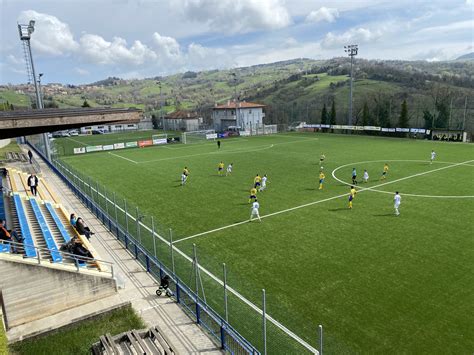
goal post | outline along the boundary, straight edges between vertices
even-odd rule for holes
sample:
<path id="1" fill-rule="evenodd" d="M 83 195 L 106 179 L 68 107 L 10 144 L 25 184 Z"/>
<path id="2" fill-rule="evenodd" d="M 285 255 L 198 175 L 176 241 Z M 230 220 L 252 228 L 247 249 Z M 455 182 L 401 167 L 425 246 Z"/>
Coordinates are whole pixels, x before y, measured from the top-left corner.
<path id="1" fill-rule="evenodd" d="M 183 132 L 182 137 L 182 142 L 185 144 L 199 143 L 203 143 L 209 140 L 215 140 L 217 137 L 215 130 L 202 130 L 198 131 L 195 131 Z"/>

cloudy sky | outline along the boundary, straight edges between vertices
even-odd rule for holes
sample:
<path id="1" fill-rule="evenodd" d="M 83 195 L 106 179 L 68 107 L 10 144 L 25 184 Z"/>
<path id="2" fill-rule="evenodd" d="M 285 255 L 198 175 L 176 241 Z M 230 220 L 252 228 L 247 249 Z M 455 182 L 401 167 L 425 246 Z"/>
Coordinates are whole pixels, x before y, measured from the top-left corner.
<path id="1" fill-rule="evenodd" d="M 87 83 L 111 76 L 127 78 L 143 78 L 190 70 L 229 68 L 303 57 L 321 59 L 343 55 L 343 45 L 359 43 L 359 56 L 365 58 L 418 60 L 448 60 L 473 51 L 473 0 L 354 0 L 350 1 L 290 0 L 0 0 L 0 84 L 26 82 L 22 49 L 16 23 L 28 23 L 30 19 L 36 20 L 36 29 L 31 39 L 37 72 L 44 73 L 44 82 Z"/>

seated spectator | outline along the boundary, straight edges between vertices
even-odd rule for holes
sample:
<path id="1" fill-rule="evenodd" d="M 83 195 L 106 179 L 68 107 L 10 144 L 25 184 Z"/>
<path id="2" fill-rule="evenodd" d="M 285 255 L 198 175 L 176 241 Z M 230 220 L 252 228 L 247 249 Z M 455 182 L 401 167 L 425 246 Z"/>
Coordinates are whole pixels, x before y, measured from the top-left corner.
<path id="1" fill-rule="evenodd" d="M 18 243 L 23 243 L 24 239 L 17 234 L 16 230 L 7 230 L 6 227 L 6 221 L 4 220 L 0 220 L 0 240 L 3 240 L 9 243 L 11 242 Z M 12 250 L 15 254 L 17 251 L 17 245 L 15 244 L 11 244 L 12 248 Z"/>
<path id="2" fill-rule="evenodd" d="M 74 227 L 76 227 L 76 223 L 77 219 L 76 215 L 73 212 L 70 216 L 70 224 Z"/>
<path id="3" fill-rule="evenodd" d="M 89 258 L 93 258 L 93 257 L 89 250 L 83 246 L 83 245 L 79 238 L 74 238 L 73 250 L 73 254 L 83 257 Z"/>
<path id="4" fill-rule="evenodd" d="M 89 240 L 91 235 L 96 234 L 92 232 L 91 232 L 89 228 L 81 217 L 78 217 L 76 221 L 76 225 L 75 226 L 78 233 L 82 235 L 85 235 L 88 240 Z"/>

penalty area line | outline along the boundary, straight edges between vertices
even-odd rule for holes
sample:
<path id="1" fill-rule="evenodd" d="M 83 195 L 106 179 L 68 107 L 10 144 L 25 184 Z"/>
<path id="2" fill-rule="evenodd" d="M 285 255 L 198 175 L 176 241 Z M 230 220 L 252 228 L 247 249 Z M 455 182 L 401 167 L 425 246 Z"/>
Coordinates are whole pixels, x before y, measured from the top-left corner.
<path id="1" fill-rule="evenodd" d="M 369 187 L 359 189 L 358 192 L 369 191 L 379 187 L 392 184 L 397 182 L 424 175 L 434 172 L 454 167 L 468 163 L 474 162 L 474 160 L 464 162 L 442 167 L 440 168 L 429 170 L 425 172 L 419 173 L 391 181 L 386 182 Z M 315 205 L 321 203 L 337 199 L 349 195 L 349 193 L 345 193 L 338 195 L 334 196 L 324 199 L 311 202 L 297 206 L 275 212 L 262 216 L 261 215 L 261 220 L 262 219 L 289 212 L 299 209 Z M 243 221 L 232 224 L 186 237 L 176 240 L 172 243 L 174 244 L 191 239 L 192 239 L 209 234 L 251 222 L 248 219 Z"/>
<path id="2" fill-rule="evenodd" d="M 111 152 L 109 152 L 107 153 L 116 157 L 120 158 L 133 163 L 136 164 L 137 164 L 139 163 L 133 160 L 122 156 Z"/>

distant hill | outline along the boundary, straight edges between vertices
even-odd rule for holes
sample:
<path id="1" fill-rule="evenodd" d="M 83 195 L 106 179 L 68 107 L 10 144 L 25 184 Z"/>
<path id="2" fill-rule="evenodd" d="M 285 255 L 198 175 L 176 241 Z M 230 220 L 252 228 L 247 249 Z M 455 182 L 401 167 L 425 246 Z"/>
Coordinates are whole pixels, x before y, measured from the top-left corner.
<path id="1" fill-rule="evenodd" d="M 298 121 L 320 123 L 323 105 L 329 110 L 335 101 L 336 121 L 339 125 L 347 121 L 350 65 L 349 58 L 341 57 L 327 60 L 298 59 L 232 69 L 182 73 L 160 77 L 162 96 L 156 78 L 126 80 L 112 77 L 87 85 L 66 88 L 67 95 L 44 87 L 44 96 L 47 104 L 63 107 L 80 107 L 86 98 L 90 106 L 133 107 L 143 109 L 146 115 L 159 115 L 161 100 L 165 114 L 180 109 L 198 111 L 208 121 L 215 103 L 223 103 L 238 96 L 239 100 L 254 101 L 267 105 L 265 119 L 267 123 L 289 124 Z M 450 117 L 450 127 L 462 127 L 464 116 L 465 99 L 468 98 L 469 108 L 474 102 L 474 61 L 469 60 L 438 62 L 387 60 L 368 60 L 356 58 L 354 70 L 354 122 L 369 125 L 396 125 L 400 114 L 401 102 L 407 100 L 410 122 L 413 126 L 424 126 L 427 121 L 437 123 L 438 117 Z M 11 86 L 0 90 L 0 102 L 7 101 L 16 108 L 32 101 L 27 95 L 19 94 L 18 88 Z M 474 110 L 468 109 L 465 122 L 474 121 L 471 117 Z"/>
<path id="2" fill-rule="evenodd" d="M 474 52 L 470 52 L 472 53 L 468 53 L 461 56 L 455 59 L 458 60 L 474 60 Z"/>

